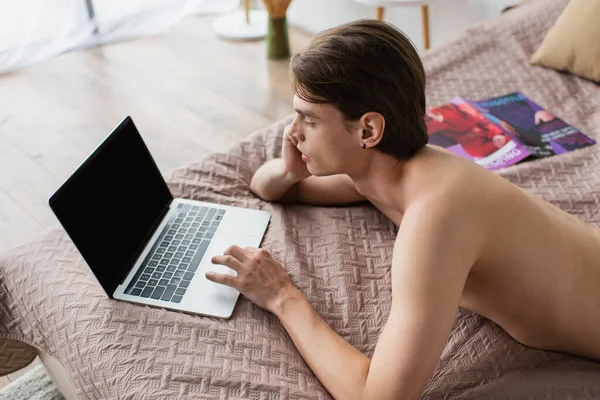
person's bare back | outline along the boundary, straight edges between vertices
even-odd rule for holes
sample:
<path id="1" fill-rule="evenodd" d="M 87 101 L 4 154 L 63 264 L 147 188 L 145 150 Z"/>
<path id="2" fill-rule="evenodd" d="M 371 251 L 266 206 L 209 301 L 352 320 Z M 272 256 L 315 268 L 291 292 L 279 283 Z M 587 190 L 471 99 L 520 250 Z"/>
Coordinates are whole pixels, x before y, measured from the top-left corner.
<path id="1" fill-rule="evenodd" d="M 526 192 L 495 174 L 436 147 L 428 146 L 425 150 L 408 162 L 405 168 L 407 172 L 403 185 L 411 187 L 413 202 L 418 202 L 424 197 L 434 196 L 440 203 L 451 199 L 465 199 L 450 207 L 455 213 L 475 212 L 486 236 L 477 261 L 470 269 L 459 306 L 484 316 L 498 324 L 515 339 L 525 345 L 540 349 L 560 351 L 600 360 L 600 235 L 600 231 L 554 206 Z M 398 224 L 400 212 L 373 202 L 384 213 Z M 465 205 L 477 203 L 479 207 L 464 209 Z M 456 226 L 457 230 L 469 227 Z"/>

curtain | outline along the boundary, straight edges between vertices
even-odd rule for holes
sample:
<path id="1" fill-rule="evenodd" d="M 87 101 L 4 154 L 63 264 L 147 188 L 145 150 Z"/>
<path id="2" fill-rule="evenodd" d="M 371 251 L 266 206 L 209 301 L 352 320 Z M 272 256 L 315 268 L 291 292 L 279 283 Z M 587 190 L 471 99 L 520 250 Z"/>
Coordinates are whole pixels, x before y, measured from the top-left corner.
<path id="1" fill-rule="evenodd" d="M 187 15 L 226 12 L 239 6 L 241 0 L 58 0 L 0 0 L 0 73 L 4 73 L 44 60 L 73 49 L 87 47 L 118 40 L 126 40 L 141 36 L 160 33 Z"/>

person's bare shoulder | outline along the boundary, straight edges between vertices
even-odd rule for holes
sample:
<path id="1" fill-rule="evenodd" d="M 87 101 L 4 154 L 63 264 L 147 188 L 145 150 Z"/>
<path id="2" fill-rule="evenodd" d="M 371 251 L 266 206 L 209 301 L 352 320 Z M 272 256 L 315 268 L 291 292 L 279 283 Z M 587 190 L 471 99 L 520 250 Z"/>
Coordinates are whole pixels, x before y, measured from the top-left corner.
<path id="1" fill-rule="evenodd" d="M 443 235 L 451 235 L 459 231 L 467 231 L 476 235 L 485 236 L 493 223 L 489 209 L 490 205 L 488 195 L 494 189 L 495 183 L 489 181 L 491 177 L 482 176 L 476 171 L 470 171 L 459 166 L 454 172 L 451 167 L 444 172 L 444 176 L 439 179 L 433 179 L 428 183 L 424 183 L 420 193 L 414 197 L 406 210 L 405 216 L 409 213 L 417 213 L 419 219 L 429 221 L 433 224 L 443 225 Z M 498 177 L 493 176 L 491 180 Z"/>
<path id="2" fill-rule="evenodd" d="M 435 149 L 444 153 L 453 155 L 455 154 L 445 148 L 437 145 L 430 144 L 428 145 Z"/>
<path id="3" fill-rule="evenodd" d="M 421 201 L 434 202 L 438 201 L 442 203 L 447 202 L 459 207 L 467 205 L 471 207 L 482 204 L 489 200 L 492 195 L 496 197 L 508 192 L 512 192 L 516 189 L 513 185 L 497 174 L 482 167 L 471 161 L 462 158 L 439 146 L 428 145 L 429 150 L 426 155 L 416 162 L 412 168 L 417 172 L 410 174 L 412 178 L 409 185 L 415 185 L 420 196 L 415 196 L 415 203 Z"/>

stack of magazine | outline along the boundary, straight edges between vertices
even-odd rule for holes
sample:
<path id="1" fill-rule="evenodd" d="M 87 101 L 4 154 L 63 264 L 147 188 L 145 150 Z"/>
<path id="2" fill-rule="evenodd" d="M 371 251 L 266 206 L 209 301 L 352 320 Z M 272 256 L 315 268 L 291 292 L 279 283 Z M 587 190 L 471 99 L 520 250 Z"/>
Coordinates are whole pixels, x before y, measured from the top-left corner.
<path id="1" fill-rule="evenodd" d="M 529 99 L 521 93 L 518 92 L 479 101 L 468 100 L 458 96 L 447 104 L 428 110 L 426 114 L 429 143 L 446 148 L 455 154 L 473 161 L 487 169 L 494 170 L 510 166 L 528 158 L 546 157 L 593 145 L 595 141 Z"/>

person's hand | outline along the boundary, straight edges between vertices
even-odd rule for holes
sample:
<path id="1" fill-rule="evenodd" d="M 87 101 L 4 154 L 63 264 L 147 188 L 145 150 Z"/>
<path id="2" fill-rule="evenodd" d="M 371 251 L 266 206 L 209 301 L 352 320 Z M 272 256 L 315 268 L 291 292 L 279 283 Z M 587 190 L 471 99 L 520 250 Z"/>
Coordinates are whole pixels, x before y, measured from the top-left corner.
<path id="1" fill-rule="evenodd" d="M 272 312 L 275 304 L 287 295 L 296 290 L 286 270 L 266 250 L 250 247 L 242 248 L 235 245 L 228 247 L 222 256 L 215 256 L 210 260 L 215 264 L 219 264 L 227 266 L 237 272 L 237 276 L 212 272 L 207 272 L 205 276 L 208 280 L 229 286 L 237 290 L 258 306 Z"/>
<path id="2" fill-rule="evenodd" d="M 495 147 L 499 148 L 503 147 L 506 143 L 506 137 L 503 135 L 495 135 L 492 139 L 492 141 Z"/>
<path id="3" fill-rule="evenodd" d="M 307 168 L 306 164 L 302 159 L 302 154 L 297 147 L 297 141 L 291 134 L 292 124 L 285 127 L 283 134 L 282 155 L 285 171 L 291 174 L 299 180 L 305 179 L 311 175 Z"/>
<path id="4" fill-rule="evenodd" d="M 556 118 L 553 114 L 545 110 L 540 110 L 535 113 L 534 119 L 535 121 L 536 126 L 542 122 L 547 122 L 551 121 Z"/>

